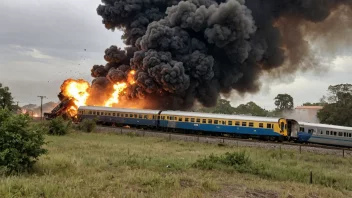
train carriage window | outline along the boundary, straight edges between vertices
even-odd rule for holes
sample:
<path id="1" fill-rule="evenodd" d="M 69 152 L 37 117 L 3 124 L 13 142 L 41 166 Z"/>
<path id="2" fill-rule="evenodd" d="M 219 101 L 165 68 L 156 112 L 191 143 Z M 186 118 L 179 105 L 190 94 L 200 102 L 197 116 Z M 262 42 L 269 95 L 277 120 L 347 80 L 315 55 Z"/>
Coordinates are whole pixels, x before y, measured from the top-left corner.
<path id="1" fill-rule="evenodd" d="M 197 117 L 196 122 L 200 123 L 200 119 L 198 118 Z"/>
<path id="2" fill-rule="evenodd" d="M 148 119 L 148 115 L 144 115 L 144 117 L 143 115 L 144 119 Z M 154 117 L 156 116 L 152 116 Z M 155 118 L 153 118 L 153 119 L 154 119 Z"/>
<path id="3" fill-rule="evenodd" d="M 208 119 L 208 124 L 212 124 L 213 122 L 213 120 L 212 119 Z"/>
<path id="4" fill-rule="evenodd" d="M 311 134 L 314 132 L 314 129 L 308 129 L 308 133 Z"/>
<path id="5" fill-rule="evenodd" d="M 179 116 L 178 121 L 182 122 L 183 120 L 181 116 L 180 118 Z"/>
<path id="6" fill-rule="evenodd" d="M 347 137 L 347 133 L 345 131 L 344 133 L 344 137 Z"/>
<path id="7" fill-rule="evenodd" d="M 92 115 L 92 111 L 89 111 L 89 114 Z"/>
<path id="8" fill-rule="evenodd" d="M 169 118 L 170 120 L 174 120 L 174 116 L 170 116 Z"/>
<path id="9" fill-rule="evenodd" d="M 274 129 L 274 124 L 272 124 L 271 128 Z"/>
<path id="10" fill-rule="evenodd" d="M 326 135 L 329 135 L 329 131 L 326 131 Z"/>
<path id="11" fill-rule="evenodd" d="M 340 132 L 339 131 L 338 136 L 342 136 L 342 132 Z"/>
<path id="12" fill-rule="evenodd" d="M 191 118 L 191 122 L 195 122 L 195 118 Z"/>
<path id="13" fill-rule="evenodd" d="M 253 122 L 249 122 L 249 127 L 253 127 L 254 125 L 254 123 Z"/>
<path id="14" fill-rule="evenodd" d="M 116 115 L 116 113 L 113 113 L 114 118 Z"/>
<path id="15" fill-rule="evenodd" d="M 349 137 L 352 137 L 352 134 L 350 133 L 349 132 Z"/>
<path id="16" fill-rule="evenodd" d="M 202 123 L 205 124 L 206 124 L 206 119 L 202 119 Z"/>
<path id="17" fill-rule="evenodd" d="M 143 117 L 143 115 L 139 114 L 138 117 L 140 119 L 144 118 Z"/>
<path id="18" fill-rule="evenodd" d="M 228 125 L 231 125 L 232 127 L 233 122 L 232 121 L 228 121 Z"/>
<path id="19" fill-rule="evenodd" d="M 165 120 L 165 116 L 162 116 L 162 120 Z"/>
<path id="20" fill-rule="evenodd" d="M 259 127 L 262 128 L 263 128 L 263 123 L 259 123 Z"/>
<path id="21" fill-rule="evenodd" d="M 118 113 L 115 115 L 118 117 L 120 117 L 120 114 Z"/>
<path id="22" fill-rule="evenodd" d="M 130 116 L 127 114 L 125 114 L 125 117 L 128 118 Z"/>
<path id="23" fill-rule="evenodd" d="M 235 124 L 236 126 L 240 126 L 240 122 L 238 121 L 236 121 Z"/>
<path id="24" fill-rule="evenodd" d="M 242 122 L 242 126 L 247 126 L 247 123 L 246 122 Z"/>
<path id="25" fill-rule="evenodd" d="M 323 131 L 321 130 L 320 134 L 323 134 Z"/>
<path id="26" fill-rule="evenodd" d="M 271 124 L 269 122 L 267 125 L 267 128 L 271 128 Z"/>
<path id="27" fill-rule="evenodd" d="M 97 112 L 97 115 L 100 115 L 100 112 Z"/>
<path id="28" fill-rule="evenodd" d="M 336 130 L 335 132 L 334 130 L 334 136 L 338 135 L 337 134 Z"/>
<path id="29" fill-rule="evenodd" d="M 214 124 L 218 124 L 218 120 L 214 120 Z"/>
<path id="30" fill-rule="evenodd" d="M 222 121 L 222 124 L 225 125 L 226 125 L 226 121 Z"/>
<path id="31" fill-rule="evenodd" d="M 189 118 L 185 118 L 185 122 L 189 122 Z"/>
<path id="32" fill-rule="evenodd" d="M 167 120 L 171 119 L 169 118 L 171 117 L 167 116 Z"/>

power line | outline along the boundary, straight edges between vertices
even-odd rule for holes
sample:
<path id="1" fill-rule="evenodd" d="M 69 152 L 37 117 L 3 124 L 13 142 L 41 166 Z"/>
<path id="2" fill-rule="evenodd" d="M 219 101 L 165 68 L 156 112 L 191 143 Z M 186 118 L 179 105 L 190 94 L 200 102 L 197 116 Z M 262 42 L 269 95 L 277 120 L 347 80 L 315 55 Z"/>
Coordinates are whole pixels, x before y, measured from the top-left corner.
<path id="1" fill-rule="evenodd" d="M 43 98 L 48 98 L 45 96 L 37 96 L 41 98 L 41 120 L 43 120 L 43 113 L 42 115 L 43 107 L 42 109 L 43 102 Z"/>

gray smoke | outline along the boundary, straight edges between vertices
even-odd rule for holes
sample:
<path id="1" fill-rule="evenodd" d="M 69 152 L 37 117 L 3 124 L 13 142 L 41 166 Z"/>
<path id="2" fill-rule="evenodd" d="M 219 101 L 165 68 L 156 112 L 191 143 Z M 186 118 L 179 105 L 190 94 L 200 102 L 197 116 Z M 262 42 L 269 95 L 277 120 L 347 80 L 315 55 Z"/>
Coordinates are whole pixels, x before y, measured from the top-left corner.
<path id="1" fill-rule="evenodd" d="M 125 99 L 129 101 L 138 100 L 145 100 L 150 101 L 145 108 L 188 109 L 198 100 L 205 106 L 214 106 L 220 93 L 228 93 L 235 90 L 241 93 L 258 91 L 260 87 L 259 76 L 265 72 L 273 72 L 280 70 L 281 75 L 311 68 L 317 61 L 309 49 L 309 44 L 305 41 L 304 36 L 315 31 L 304 27 L 308 23 L 323 23 L 337 9 L 342 6 L 351 7 L 352 0 L 223 0 L 102 0 L 103 4 L 97 8 L 97 12 L 103 19 L 103 23 L 107 29 L 113 30 L 117 29 L 125 31 L 122 38 L 128 47 L 123 50 L 114 46 L 107 49 L 104 57 L 107 62 L 106 66 L 94 66 L 92 70 L 92 76 L 108 79 L 95 81 L 92 86 L 104 90 L 112 83 L 125 81 L 131 68 L 136 70 L 135 84 L 128 87 Z M 348 18 L 352 16 L 350 12 L 342 12 Z"/>

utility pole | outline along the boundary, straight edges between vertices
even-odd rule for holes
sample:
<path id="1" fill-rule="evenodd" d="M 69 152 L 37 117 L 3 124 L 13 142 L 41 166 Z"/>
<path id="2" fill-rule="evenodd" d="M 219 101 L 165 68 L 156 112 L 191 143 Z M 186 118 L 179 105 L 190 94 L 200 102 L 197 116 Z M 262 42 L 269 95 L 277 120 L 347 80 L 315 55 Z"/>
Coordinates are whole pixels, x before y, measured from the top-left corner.
<path id="1" fill-rule="evenodd" d="M 39 96 L 37 97 L 41 98 L 41 120 L 43 120 L 43 116 L 42 111 L 43 111 L 42 106 L 43 102 L 43 98 L 46 98 L 46 96 Z"/>

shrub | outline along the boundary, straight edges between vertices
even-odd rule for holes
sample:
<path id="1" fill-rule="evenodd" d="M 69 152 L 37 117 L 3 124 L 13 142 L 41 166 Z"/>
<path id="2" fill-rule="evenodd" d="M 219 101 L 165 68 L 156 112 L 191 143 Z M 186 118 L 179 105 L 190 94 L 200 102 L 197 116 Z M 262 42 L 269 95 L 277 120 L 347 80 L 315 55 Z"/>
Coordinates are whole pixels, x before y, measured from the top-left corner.
<path id="1" fill-rule="evenodd" d="M 78 130 L 80 130 L 86 132 L 93 132 L 95 130 L 96 126 L 96 120 L 94 119 L 95 120 L 91 119 L 84 119 L 83 121 L 78 124 Z"/>
<path id="2" fill-rule="evenodd" d="M 7 110 L 0 109 L 0 167 L 3 172 L 8 173 L 16 173 L 28 171 L 32 168 L 34 163 L 37 161 L 39 156 L 46 153 L 48 150 L 41 148 L 45 144 L 44 137 L 44 131 L 40 128 L 34 127 L 30 125 L 31 118 L 27 115 L 13 115 Z"/>
<path id="3" fill-rule="evenodd" d="M 69 121 L 65 121 L 61 116 L 49 121 L 48 128 L 48 134 L 51 135 L 56 135 L 60 136 L 65 135 L 70 132 L 71 126 L 71 122 Z"/>
<path id="4" fill-rule="evenodd" d="M 220 156 L 216 156 L 212 154 L 208 157 L 206 157 L 202 159 L 197 160 L 193 165 L 193 167 L 210 170 L 213 169 L 226 169 L 231 168 L 229 169 L 234 169 L 240 172 L 244 172 L 258 174 L 260 168 L 253 163 L 249 157 L 245 152 L 234 152 L 230 153 L 228 152 L 223 155 Z"/>

